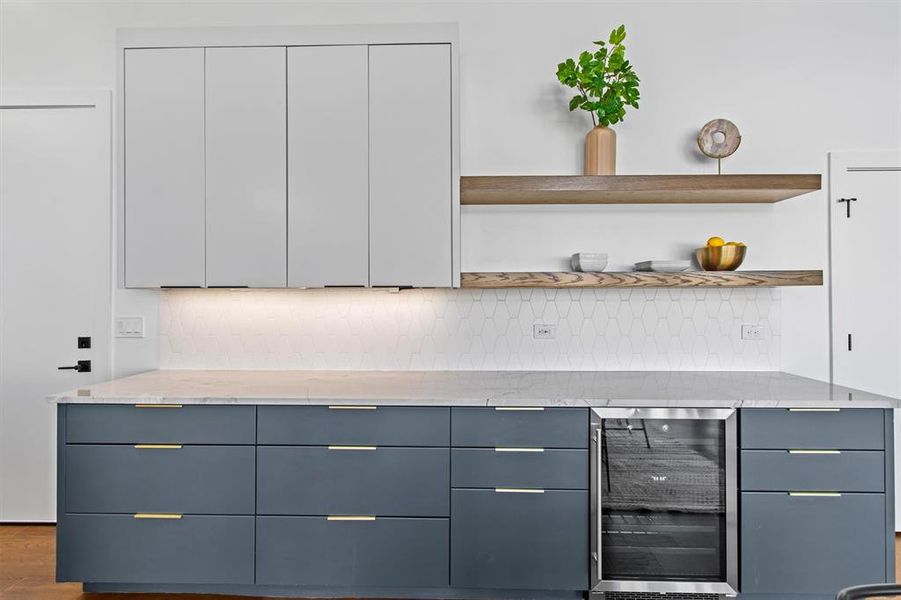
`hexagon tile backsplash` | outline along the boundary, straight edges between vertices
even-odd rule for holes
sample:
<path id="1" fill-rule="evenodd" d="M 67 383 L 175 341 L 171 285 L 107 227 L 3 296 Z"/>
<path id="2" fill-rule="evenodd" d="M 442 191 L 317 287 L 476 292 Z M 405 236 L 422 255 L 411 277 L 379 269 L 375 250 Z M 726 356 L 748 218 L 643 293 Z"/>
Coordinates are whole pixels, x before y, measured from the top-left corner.
<path id="1" fill-rule="evenodd" d="M 500 290 L 406 290 L 396 293 L 380 290 L 170 290 L 162 293 L 160 312 L 160 368 L 448 370 L 772 370 L 780 367 L 780 291 L 776 289 L 683 290 L 518 289 Z M 742 341 L 742 324 L 763 325 L 764 340 Z M 555 339 L 533 339 L 534 324 L 555 325 Z"/>

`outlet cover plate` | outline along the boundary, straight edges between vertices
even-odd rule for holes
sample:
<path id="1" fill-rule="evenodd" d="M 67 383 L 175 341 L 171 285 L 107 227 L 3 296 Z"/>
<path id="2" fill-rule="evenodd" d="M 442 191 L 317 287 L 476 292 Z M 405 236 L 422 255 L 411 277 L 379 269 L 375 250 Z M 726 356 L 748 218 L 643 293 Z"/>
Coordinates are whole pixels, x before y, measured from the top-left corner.
<path id="1" fill-rule="evenodd" d="M 765 334 L 764 327 L 760 325 L 742 325 L 741 332 L 741 339 L 749 341 L 757 341 L 765 339 Z"/>
<path id="2" fill-rule="evenodd" d="M 533 338 L 537 340 L 546 340 L 555 339 L 556 330 L 556 326 L 552 324 L 533 324 Z"/>

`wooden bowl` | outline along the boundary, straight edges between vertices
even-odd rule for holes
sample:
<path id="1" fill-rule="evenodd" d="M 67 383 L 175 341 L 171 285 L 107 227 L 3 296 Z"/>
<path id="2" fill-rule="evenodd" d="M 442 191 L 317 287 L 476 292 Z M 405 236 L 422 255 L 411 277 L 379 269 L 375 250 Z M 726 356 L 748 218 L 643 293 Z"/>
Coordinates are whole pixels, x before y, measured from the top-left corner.
<path id="1" fill-rule="evenodd" d="M 747 247 L 745 246 L 724 245 L 719 247 L 710 247 L 710 246 L 699 248 L 695 251 L 696 258 L 701 268 L 707 271 L 732 271 L 737 269 L 742 263 L 746 255 Z"/>

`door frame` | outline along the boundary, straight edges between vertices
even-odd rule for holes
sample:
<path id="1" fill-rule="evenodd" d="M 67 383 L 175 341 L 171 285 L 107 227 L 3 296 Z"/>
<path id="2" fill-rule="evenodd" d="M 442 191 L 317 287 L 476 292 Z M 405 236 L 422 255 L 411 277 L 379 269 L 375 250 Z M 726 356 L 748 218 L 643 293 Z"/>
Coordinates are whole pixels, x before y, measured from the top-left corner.
<path id="1" fill-rule="evenodd" d="M 833 252 L 833 220 L 839 216 L 837 212 L 845 209 L 837 204 L 838 197 L 835 192 L 837 179 L 848 172 L 875 172 L 896 171 L 901 172 L 901 149 L 896 150 L 868 151 L 840 151 L 828 153 L 828 181 L 827 198 L 829 207 L 827 224 L 828 248 L 827 264 L 829 273 L 828 298 L 829 327 L 828 332 L 829 354 L 829 382 L 834 383 L 834 341 L 835 334 Z"/>

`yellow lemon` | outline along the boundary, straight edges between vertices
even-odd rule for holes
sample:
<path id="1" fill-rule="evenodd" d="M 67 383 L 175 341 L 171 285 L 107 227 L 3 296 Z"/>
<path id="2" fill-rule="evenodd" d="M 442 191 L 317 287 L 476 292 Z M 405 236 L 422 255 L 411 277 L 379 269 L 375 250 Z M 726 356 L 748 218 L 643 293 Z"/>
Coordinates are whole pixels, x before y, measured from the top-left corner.
<path id="1" fill-rule="evenodd" d="M 707 244 L 708 247 L 722 247 L 725 243 L 722 237 L 715 236 L 708 239 Z"/>

